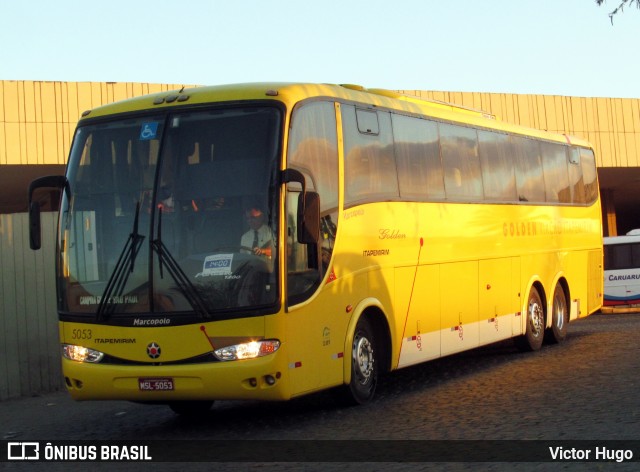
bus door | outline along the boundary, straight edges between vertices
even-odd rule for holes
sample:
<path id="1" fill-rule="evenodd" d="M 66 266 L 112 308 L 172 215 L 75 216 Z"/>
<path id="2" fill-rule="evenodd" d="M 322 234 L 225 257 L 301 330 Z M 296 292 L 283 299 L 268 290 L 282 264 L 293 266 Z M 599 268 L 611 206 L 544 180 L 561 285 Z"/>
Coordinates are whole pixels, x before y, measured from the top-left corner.
<path id="1" fill-rule="evenodd" d="M 337 309 L 338 301 L 330 296 L 331 287 L 326 289 L 327 283 L 323 283 L 331 266 L 338 225 L 338 152 L 336 120 L 336 107 L 335 103 L 312 101 L 298 106 L 293 113 L 288 145 L 287 166 L 302 173 L 307 191 L 316 192 L 319 196 L 320 224 L 320 237 L 317 244 L 306 244 L 298 240 L 297 216 L 301 186 L 298 182 L 287 183 L 286 196 L 286 269 L 287 341 L 292 392 L 295 395 L 317 389 L 323 386 L 342 383 L 343 376 L 343 358 L 344 334 L 348 320 L 344 315 L 344 310 Z"/>

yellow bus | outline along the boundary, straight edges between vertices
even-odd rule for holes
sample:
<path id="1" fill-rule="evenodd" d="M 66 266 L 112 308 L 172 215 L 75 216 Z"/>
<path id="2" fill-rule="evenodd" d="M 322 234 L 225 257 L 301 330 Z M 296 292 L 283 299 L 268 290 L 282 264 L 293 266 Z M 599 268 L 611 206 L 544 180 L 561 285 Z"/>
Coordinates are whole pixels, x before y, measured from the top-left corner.
<path id="1" fill-rule="evenodd" d="M 387 91 L 348 85 L 288 84 L 246 84 L 188 89 L 131 99 L 84 112 L 76 130 L 65 176 L 43 177 L 30 186 L 31 246 L 40 246 L 39 213 L 44 187 L 61 189 L 57 260 L 57 291 L 63 371 L 69 393 L 76 400 L 118 399 L 167 404 L 178 413 L 200 412 L 217 399 L 284 400 L 336 386 L 354 404 L 371 401 L 382 373 L 513 337 L 523 349 L 539 350 L 544 338 L 556 343 L 565 339 L 568 321 L 594 313 L 602 304 L 603 281 L 601 213 L 594 152 L 586 141 L 506 124 L 485 113 Z"/>

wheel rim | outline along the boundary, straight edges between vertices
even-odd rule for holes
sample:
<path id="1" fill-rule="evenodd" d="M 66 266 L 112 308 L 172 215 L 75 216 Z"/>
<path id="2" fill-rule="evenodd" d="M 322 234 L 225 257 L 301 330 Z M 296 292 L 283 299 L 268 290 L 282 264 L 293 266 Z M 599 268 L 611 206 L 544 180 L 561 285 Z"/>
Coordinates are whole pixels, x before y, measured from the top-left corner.
<path id="1" fill-rule="evenodd" d="M 372 343 L 365 337 L 358 337 L 354 342 L 353 356 L 354 362 L 354 371 L 357 381 L 362 385 L 367 384 L 371 379 L 374 368 L 374 359 Z"/>
<path id="2" fill-rule="evenodd" d="M 531 333 L 536 338 L 542 334 L 544 327 L 544 315 L 543 310 L 541 304 L 538 299 L 532 299 L 529 304 L 529 317 L 530 321 Z"/>
<path id="3" fill-rule="evenodd" d="M 554 311 L 556 315 L 556 326 L 559 331 L 563 330 L 565 323 L 566 311 L 566 307 L 563 299 L 561 295 L 556 295 L 554 302 Z"/>

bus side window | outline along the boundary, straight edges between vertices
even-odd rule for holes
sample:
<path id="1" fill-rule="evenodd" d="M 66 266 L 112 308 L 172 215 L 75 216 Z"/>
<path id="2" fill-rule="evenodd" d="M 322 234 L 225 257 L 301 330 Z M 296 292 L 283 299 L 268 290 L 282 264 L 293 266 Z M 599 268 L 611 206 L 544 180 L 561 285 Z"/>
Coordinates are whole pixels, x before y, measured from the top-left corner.
<path id="1" fill-rule="evenodd" d="M 518 200 L 522 202 L 542 203 L 546 201 L 544 178 L 541 161 L 540 146 L 538 142 L 534 140 L 521 137 L 512 136 L 511 139 L 513 146 L 515 158 L 515 168 L 517 188 Z"/>
<path id="2" fill-rule="evenodd" d="M 598 197 L 598 187 L 596 166 L 594 152 L 589 149 L 580 148 L 580 163 L 582 170 L 585 194 L 585 203 L 593 203 Z"/>
<path id="3" fill-rule="evenodd" d="M 631 250 L 632 246 L 629 244 L 623 244 L 619 245 L 614 245 L 610 246 L 612 249 L 612 256 L 609 260 L 611 263 L 611 267 L 609 269 L 617 270 L 628 269 L 632 267 L 631 260 Z"/>
<path id="4" fill-rule="evenodd" d="M 580 162 L 580 153 L 579 149 L 574 147 L 569 149 L 569 176 L 572 198 L 572 202 L 575 204 L 582 204 L 586 203 L 585 188 L 582 168 Z"/>
<path id="5" fill-rule="evenodd" d="M 640 267 L 640 244 L 637 243 L 632 245 L 631 250 L 632 254 L 631 255 L 631 263 L 632 267 Z"/>
<path id="6" fill-rule="evenodd" d="M 395 153 L 396 157 L 398 177 L 401 199 L 408 200 L 427 201 L 431 199 L 436 200 L 444 200 L 444 181 L 440 156 L 438 126 L 436 122 L 428 120 L 394 114 L 392 116 Z"/>
<path id="7" fill-rule="evenodd" d="M 446 199 L 468 201 L 482 201 L 484 197 L 482 177 L 478 151 L 478 137 L 475 129 L 454 125 L 440 124 L 441 153 L 444 169 Z"/>
<path id="8" fill-rule="evenodd" d="M 516 201 L 516 192 L 515 169 L 514 170 L 512 143 L 508 135 L 500 133 L 485 131 L 478 131 L 479 145 L 479 150 L 482 169 L 484 192 L 484 196 L 486 200 L 500 201 Z"/>
<path id="9" fill-rule="evenodd" d="M 345 155 L 345 206 L 375 201 L 395 200 L 399 198 L 398 180 L 397 176 L 390 113 L 357 109 L 353 106 L 343 105 L 342 109 Z"/>
<path id="10" fill-rule="evenodd" d="M 288 167 L 301 171 L 305 177 L 306 190 L 318 192 L 320 199 L 321 233 L 318 245 L 299 243 L 297 239 L 297 220 L 298 198 L 302 189 L 300 184 L 294 182 L 287 184 L 286 202 L 287 214 L 287 290 L 289 305 L 302 302 L 313 294 L 328 270 L 333 253 L 333 249 L 338 223 L 337 217 L 339 181 L 338 172 L 338 151 L 335 106 L 332 102 L 310 102 L 304 103 L 294 110 L 289 140 L 287 163 Z M 368 129 L 375 128 L 373 122 L 362 123 Z"/>
<path id="11" fill-rule="evenodd" d="M 297 239 L 297 217 L 300 189 L 295 188 L 293 184 L 289 184 L 286 197 L 287 211 L 287 291 L 290 304 L 295 304 L 303 301 L 315 291 L 321 280 L 321 276 L 318 249 L 316 245 L 299 243 Z"/>
<path id="12" fill-rule="evenodd" d="M 542 142 L 541 145 L 542 161 L 546 190 L 546 198 L 548 203 L 571 203 L 571 194 L 569 180 L 568 169 L 567 146 L 554 143 Z"/>

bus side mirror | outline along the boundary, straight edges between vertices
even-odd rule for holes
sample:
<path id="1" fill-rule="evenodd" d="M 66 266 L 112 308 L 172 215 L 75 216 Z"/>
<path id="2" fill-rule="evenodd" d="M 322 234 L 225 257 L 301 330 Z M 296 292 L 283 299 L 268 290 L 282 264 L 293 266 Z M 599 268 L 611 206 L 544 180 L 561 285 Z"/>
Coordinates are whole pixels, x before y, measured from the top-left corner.
<path id="1" fill-rule="evenodd" d="M 281 183 L 297 182 L 301 184 L 302 190 L 298 198 L 297 223 L 297 239 L 300 244 L 317 244 L 320 236 L 320 197 L 318 193 L 313 191 L 306 191 L 306 181 L 304 175 L 299 171 L 295 169 L 287 169 L 281 172 Z"/>
<path id="2" fill-rule="evenodd" d="M 41 228 L 40 207 L 40 203 L 36 201 L 32 201 L 29 205 L 29 234 L 30 248 L 33 250 L 39 250 L 41 247 Z"/>
<path id="3" fill-rule="evenodd" d="M 69 184 L 66 176 L 45 176 L 34 180 L 30 183 L 28 192 L 29 218 L 29 233 L 30 249 L 37 250 L 41 248 L 41 228 L 40 205 L 40 201 L 34 201 L 33 196 L 36 190 L 42 188 L 56 188 L 60 190 L 66 189 L 69 193 Z"/>
<path id="4" fill-rule="evenodd" d="M 320 198 L 318 193 L 310 191 L 301 193 L 298 197 L 297 234 L 298 242 L 304 244 L 318 244 L 320 233 Z"/>

